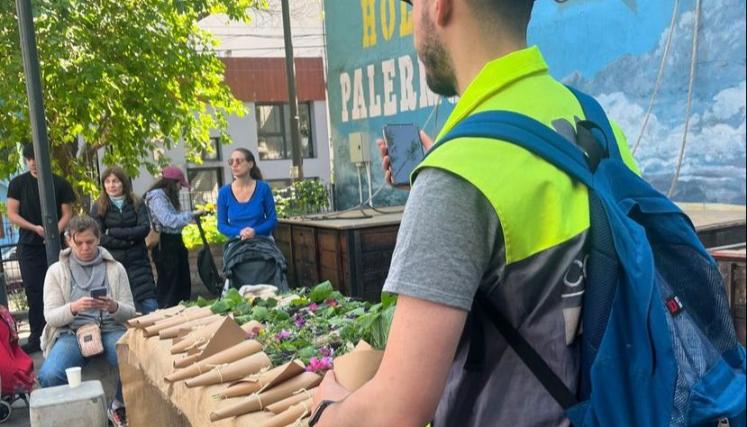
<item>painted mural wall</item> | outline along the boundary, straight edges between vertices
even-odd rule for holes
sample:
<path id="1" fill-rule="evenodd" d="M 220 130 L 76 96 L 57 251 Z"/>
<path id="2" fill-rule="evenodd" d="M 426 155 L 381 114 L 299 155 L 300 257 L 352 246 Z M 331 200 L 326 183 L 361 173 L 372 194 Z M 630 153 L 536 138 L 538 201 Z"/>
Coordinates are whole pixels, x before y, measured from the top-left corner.
<path id="1" fill-rule="evenodd" d="M 745 0 L 538 0 L 530 30 L 530 43 L 540 45 L 555 77 L 595 96 L 624 130 L 645 177 L 663 192 L 673 191 L 675 201 L 745 204 Z M 325 21 L 327 36 L 329 104 L 338 208 L 354 206 L 359 202 L 358 167 L 350 161 L 349 134 L 362 131 L 370 140 L 374 192 L 384 185 L 374 141 L 386 123 L 415 123 L 431 135 L 438 134 L 456 99 L 441 99 L 427 89 L 423 69 L 412 46 L 412 19 L 408 6 L 398 0 L 325 0 Z M 404 203 L 407 193 L 384 187 L 373 201 L 378 206 Z M 671 187 L 684 141 L 685 149 L 676 186 Z M 368 198 L 363 172 L 364 199 Z"/>

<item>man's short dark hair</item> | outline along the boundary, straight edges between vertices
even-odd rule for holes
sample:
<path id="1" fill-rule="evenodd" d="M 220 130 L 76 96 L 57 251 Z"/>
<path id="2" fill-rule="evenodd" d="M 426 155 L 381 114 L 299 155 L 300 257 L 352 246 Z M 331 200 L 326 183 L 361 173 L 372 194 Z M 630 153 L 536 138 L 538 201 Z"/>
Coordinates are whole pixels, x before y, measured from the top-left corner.
<path id="1" fill-rule="evenodd" d="M 22 144 L 22 152 L 24 159 L 34 159 L 35 157 L 33 145 L 31 142 L 25 141 Z"/>
<path id="2" fill-rule="evenodd" d="M 506 27 L 513 32 L 518 33 L 525 34 L 530 20 L 532 11 L 534 4 L 534 0 L 467 0 L 476 9 L 479 15 L 492 22 L 499 21 L 498 24 Z"/>

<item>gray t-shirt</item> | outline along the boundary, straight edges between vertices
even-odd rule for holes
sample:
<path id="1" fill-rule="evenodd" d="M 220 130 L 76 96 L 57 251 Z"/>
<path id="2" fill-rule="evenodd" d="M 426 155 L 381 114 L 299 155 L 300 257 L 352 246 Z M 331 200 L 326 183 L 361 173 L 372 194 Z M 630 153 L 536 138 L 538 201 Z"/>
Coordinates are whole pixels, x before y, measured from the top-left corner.
<path id="1" fill-rule="evenodd" d="M 384 290 L 470 311 L 470 317 L 459 345 L 434 421 L 434 425 L 473 427 L 494 425 L 531 426 L 547 425 L 560 426 L 569 424 L 562 410 L 482 312 L 471 310 L 477 289 L 483 290 L 497 310 L 501 311 L 570 388 L 575 390 L 578 370 L 578 346 L 565 340 L 577 330 L 579 308 L 566 308 L 562 298 L 564 278 L 583 253 L 585 233 L 514 264 L 506 265 L 505 248 L 500 220 L 491 204 L 477 188 L 461 178 L 443 170 L 428 168 L 420 172 L 410 194 L 400 227 L 396 246 Z M 472 341 L 482 341 L 474 347 L 482 350 L 481 369 L 465 370 Z"/>
<path id="2" fill-rule="evenodd" d="M 410 194 L 400 227 L 396 246 L 384 290 L 391 293 L 402 294 L 469 311 L 479 283 L 496 275 L 488 273 L 489 268 L 497 272 L 502 262 L 499 251 L 495 251 L 499 223 L 495 211 L 483 194 L 475 187 L 453 174 L 437 169 L 428 168 L 420 172 Z"/>

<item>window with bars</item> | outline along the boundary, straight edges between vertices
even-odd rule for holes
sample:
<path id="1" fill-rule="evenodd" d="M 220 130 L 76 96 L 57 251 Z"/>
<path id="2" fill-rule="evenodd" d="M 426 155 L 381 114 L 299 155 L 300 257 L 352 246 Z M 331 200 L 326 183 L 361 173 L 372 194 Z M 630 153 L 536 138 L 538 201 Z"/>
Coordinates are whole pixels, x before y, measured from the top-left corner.
<path id="1" fill-rule="evenodd" d="M 190 206 L 193 210 L 198 205 L 202 205 L 208 203 L 216 203 L 218 192 L 223 183 L 223 169 L 219 167 L 217 168 L 191 168 L 186 171 L 191 188 L 189 193 L 190 201 Z"/>
<path id="2" fill-rule="evenodd" d="M 257 103 L 256 108 L 256 115 L 258 126 L 258 152 L 260 160 L 275 160 L 290 159 L 292 155 L 290 124 L 290 109 L 288 104 L 267 104 Z M 312 128 L 311 123 L 311 103 L 299 103 L 299 112 L 302 155 L 306 158 L 314 158 L 315 154 Z"/>

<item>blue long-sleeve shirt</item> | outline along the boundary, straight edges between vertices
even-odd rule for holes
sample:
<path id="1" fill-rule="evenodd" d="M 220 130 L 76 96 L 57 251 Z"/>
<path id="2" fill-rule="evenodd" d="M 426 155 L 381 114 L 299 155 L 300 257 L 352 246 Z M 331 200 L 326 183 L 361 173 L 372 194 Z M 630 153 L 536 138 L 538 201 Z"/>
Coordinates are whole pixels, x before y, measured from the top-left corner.
<path id="1" fill-rule="evenodd" d="M 274 200 L 270 186 L 264 181 L 258 180 L 253 194 L 248 202 L 240 203 L 234 195 L 230 184 L 224 186 L 219 190 L 217 204 L 218 228 L 220 232 L 230 238 L 238 237 L 241 230 L 247 227 L 252 227 L 257 235 L 270 236 L 277 224 L 277 217 Z"/>

